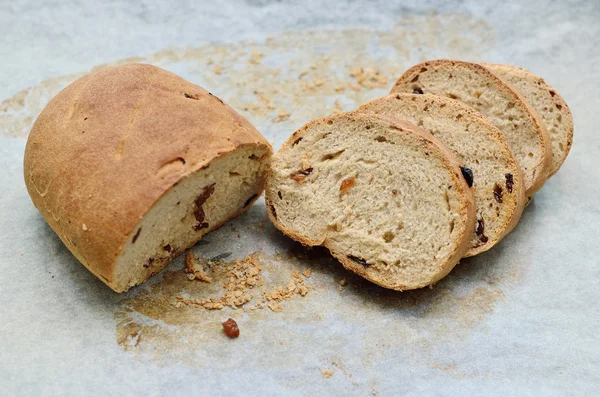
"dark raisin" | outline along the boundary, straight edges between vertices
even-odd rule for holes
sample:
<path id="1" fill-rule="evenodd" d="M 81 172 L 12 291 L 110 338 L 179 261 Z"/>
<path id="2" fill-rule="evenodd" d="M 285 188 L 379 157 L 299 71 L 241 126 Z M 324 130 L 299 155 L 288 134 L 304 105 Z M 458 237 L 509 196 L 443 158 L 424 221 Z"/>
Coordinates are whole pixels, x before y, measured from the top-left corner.
<path id="1" fill-rule="evenodd" d="M 272 214 L 275 219 L 277 219 L 277 216 L 275 208 L 273 205 L 270 205 L 270 209 Z"/>
<path id="2" fill-rule="evenodd" d="M 423 90 L 420 88 L 416 88 L 413 90 L 413 94 L 424 94 Z"/>
<path id="3" fill-rule="evenodd" d="M 297 171 L 297 172 L 291 174 L 290 177 L 300 183 L 302 183 L 305 181 L 306 177 L 312 173 L 313 169 L 312 167 L 306 169 Z"/>
<path id="4" fill-rule="evenodd" d="M 297 139 L 292 143 L 292 146 L 294 146 L 301 142 L 303 138 L 301 137 Z"/>
<path id="5" fill-rule="evenodd" d="M 193 213 L 196 220 L 198 224 L 194 226 L 194 230 L 200 230 L 208 227 L 208 224 L 204 222 L 205 217 L 205 213 L 202 206 L 214 192 L 215 188 L 214 189 L 215 184 L 214 183 L 204 188 L 204 191 L 196 198 L 195 203 L 197 209 Z"/>
<path id="6" fill-rule="evenodd" d="M 198 100 L 199 99 L 197 95 L 192 95 L 185 93 L 184 94 L 185 98 L 190 99 Z"/>
<path id="7" fill-rule="evenodd" d="M 496 183 L 494 187 L 493 193 L 494 195 L 495 200 L 499 203 L 502 203 L 503 201 L 503 191 L 501 186 Z"/>
<path id="8" fill-rule="evenodd" d="M 141 227 L 140 227 L 135 234 L 132 240 L 132 244 L 134 244 L 137 240 L 139 236 L 141 231 Z"/>
<path id="9" fill-rule="evenodd" d="M 143 265 L 144 268 L 149 268 L 153 263 L 154 262 L 154 258 L 149 258 Z"/>
<path id="10" fill-rule="evenodd" d="M 416 76 L 410 81 L 414 83 L 414 82 L 418 81 L 419 77 L 419 75 L 416 75 Z"/>
<path id="11" fill-rule="evenodd" d="M 170 244 L 168 244 L 164 246 L 163 249 L 167 252 L 169 253 L 172 252 L 172 246 L 171 248 Z"/>
<path id="12" fill-rule="evenodd" d="M 484 235 L 484 223 L 483 219 L 478 219 L 477 224 L 476 233 L 482 243 L 487 243 L 488 241 L 488 237 Z"/>
<path id="13" fill-rule="evenodd" d="M 471 169 L 466 167 L 460 167 L 461 171 L 461 172 L 467 183 L 469 187 L 472 187 L 473 185 L 473 173 Z"/>
<path id="14" fill-rule="evenodd" d="M 244 204 L 244 207 L 247 207 L 254 199 L 258 197 L 258 196 L 259 195 L 256 194 L 252 195 L 249 199 L 248 198 Z"/>
<path id="15" fill-rule="evenodd" d="M 230 338 L 236 338 L 239 336 L 240 332 L 238 325 L 234 319 L 230 318 L 228 320 L 222 323 L 223 328 L 226 335 Z"/>
<path id="16" fill-rule="evenodd" d="M 553 98 L 556 94 L 556 92 L 551 90 L 549 92 Z"/>
<path id="17" fill-rule="evenodd" d="M 366 267 L 370 266 L 369 265 L 366 261 L 365 259 L 360 258 L 353 256 L 348 256 L 348 258 L 355 262 L 356 262 Z"/>
<path id="18" fill-rule="evenodd" d="M 512 193 L 513 189 L 514 182 L 513 175 L 510 173 L 506 173 L 505 175 L 506 183 L 506 187 L 509 193 Z"/>
<path id="19" fill-rule="evenodd" d="M 193 227 L 194 230 L 197 231 L 204 229 L 209 227 L 209 224 L 205 222 L 198 224 Z"/>
<path id="20" fill-rule="evenodd" d="M 281 191 L 278 191 L 278 195 L 279 199 L 283 199 Z"/>

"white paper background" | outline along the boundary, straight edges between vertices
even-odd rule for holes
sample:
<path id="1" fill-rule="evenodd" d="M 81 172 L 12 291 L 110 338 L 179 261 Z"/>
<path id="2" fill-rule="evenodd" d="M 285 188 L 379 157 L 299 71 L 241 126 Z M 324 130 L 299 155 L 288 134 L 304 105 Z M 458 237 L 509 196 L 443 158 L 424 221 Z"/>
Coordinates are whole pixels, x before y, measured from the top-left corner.
<path id="1" fill-rule="evenodd" d="M 509 2 L 326 2 L 313 0 L 298 3 L 259 1 L 205 2 L 53 2 L 17 1 L 0 5 L 0 100 L 5 100 L 0 116 L 0 395 L 303 395 L 597 395 L 600 391 L 600 170 L 600 66 L 600 5 L 597 1 L 531 2 L 527 5 Z M 146 286 L 118 296 L 87 272 L 69 253 L 31 204 L 22 178 L 23 126 L 34 119 L 47 96 L 71 80 L 59 78 L 132 56 L 144 57 L 212 90 L 228 102 L 243 89 L 198 72 L 198 60 L 148 57 L 167 48 L 201 47 L 209 44 L 264 43 L 267 36 L 291 35 L 296 41 L 306 37 L 305 62 L 317 47 L 327 47 L 328 30 L 381 37 L 399 27 L 418 33 L 421 26 L 397 25 L 400 21 L 450 21 L 457 26 L 464 15 L 463 31 L 443 26 L 404 58 L 393 52 L 387 62 L 399 62 L 398 73 L 421 57 L 456 56 L 517 64 L 540 74 L 562 94 L 570 106 L 575 118 L 575 144 L 564 166 L 535 197 L 515 231 L 490 252 L 461 263 L 449 277 L 430 290 L 401 294 L 374 287 L 329 262 L 321 251 L 294 264 L 281 263 L 281 270 L 310 267 L 314 273 L 306 282 L 316 287 L 304 298 L 297 297 L 284 304 L 284 312 L 231 310 L 210 313 L 197 309 L 198 325 L 183 324 L 174 334 L 187 337 L 170 341 L 148 338 L 129 351 L 116 343 L 117 313 L 140 296 L 153 299 Z M 246 215 L 210 235 L 193 251 L 207 257 L 232 251 L 231 259 L 259 250 L 269 253 L 303 251 L 268 224 L 261 199 Z M 245 114 L 277 146 L 298 127 L 329 109 L 313 109 L 309 103 L 274 97 L 293 117 L 287 122 L 275 123 L 270 115 Z M 218 323 L 230 316 L 237 318 L 243 335 L 233 342 L 223 337 Z M 363 45 L 367 59 L 382 59 L 376 42 Z M 351 94 L 339 96 L 345 111 L 358 104 Z M 24 108 L 12 97 L 27 88 Z M 283 54 L 270 52 L 267 45 L 265 55 L 276 64 Z M 387 92 L 376 88 L 364 94 L 373 97 Z M 248 228 L 266 222 L 261 233 Z M 319 42 L 304 35 L 316 30 Z M 181 257 L 168 268 L 181 269 Z M 322 376 L 324 369 L 334 372 L 330 379 Z M 337 282 L 344 277 L 349 281 L 345 288 Z M 454 37 L 464 39 L 457 45 L 451 44 Z M 266 277 L 276 277 L 275 266 Z M 329 43 L 347 43 L 343 37 Z M 332 104 L 330 97 L 316 100 Z"/>

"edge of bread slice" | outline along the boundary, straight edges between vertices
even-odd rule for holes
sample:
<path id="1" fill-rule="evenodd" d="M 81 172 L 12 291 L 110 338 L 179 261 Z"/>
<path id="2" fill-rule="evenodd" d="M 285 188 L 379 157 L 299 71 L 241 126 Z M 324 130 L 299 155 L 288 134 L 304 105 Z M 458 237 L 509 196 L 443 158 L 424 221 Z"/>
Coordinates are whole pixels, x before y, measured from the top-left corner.
<path id="1" fill-rule="evenodd" d="M 517 88 L 526 100 L 539 114 L 550 136 L 552 147 L 552 166 L 548 176 L 554 175 L 560 168 L 566 159 L 572 146 L 574 129 L 573 116 L 567 104 L 560 94 L 542 78 L 527 70 L 513 65 L 481 63 L 482 65 L 491 70 L 503 79 Z"/>
<path id="2" fill-rule="evenodd" d="M 397 81 L 391 91 L 393 93 L 405 92 L 410 93 L 429 93 L 456 99 L 468 105 L 481 113 L 504 134 L 523 171 L 526 187 L 526 194 L 530 197 L 543 186 L 549 175 L 552 161 L 552 147 L 548 133 L 536 111 L 528 105 L 524 97 L 515 89 L 487 68 L 475 63 L 441 59 L 422 63 L 414 66 L 405 72 Z"/>
<path id="3" fill-rule="evenodd" d="M 268 216 L 276 227 L 291 238 L 308 246 L 323 245 L 348 269 L 381 286 L 397 290 L 409 290 L 432 284 L 447 275 L 469 248 L 476 220 L 474 196 L 462 173 L 460 160 L 436 138 L 410 123 L 376 115 L 352 112 L 334 115 L 312 121 L 294 133 L 283 145 L 271 163 L 265 193 Z"/>
<path id="4" fill-rule="evenodd" d="M 401 94 L 388 95 L 371 101 L 359 107 L 357 111 L 393 117 L 411 122 L 432 134 L 456 154 L 473 173 L 473 187 L 477 210 L 477 226 L 473 232 L 470 248 L 464 257 L 473 256 L 490 249 L 515 227 L 522 214 L 526 200 L 524 180 L 520 167 L 501 132 L 479 113 L 461 102 L 444 97 L 427 94 Z"/>

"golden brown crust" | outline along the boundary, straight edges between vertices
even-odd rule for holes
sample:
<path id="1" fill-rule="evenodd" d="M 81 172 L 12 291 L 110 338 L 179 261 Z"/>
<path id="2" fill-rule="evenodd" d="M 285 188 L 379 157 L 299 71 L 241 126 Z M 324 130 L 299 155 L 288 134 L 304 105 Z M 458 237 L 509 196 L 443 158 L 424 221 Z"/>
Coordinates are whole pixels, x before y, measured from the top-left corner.
<path id="1" fill-rule="evenodd" d="M 548 178 L 552 162 L 552 149 L 550 137 L 540 117 L 537 113 L 528 103 L 518 90 L 489 69 L 479 64 L 455 60 L 440 59 L 438 60 L 428 61 L 414 66 L 407 70 L 396 82 L 390 93 L 401 92 L 403 90 L 395 88 L 408 84 L 416 75 L 420 74 L 422 68 L 433 68 L 439 66 L 448 65 L 464 67 L 491 80 L 496 82 L 497 88 L 514 98 L 515 106 L 523 107 L 524 113 L 529 115 L 537 131 L 542 147 L 542 160 L 535 168 L 537 171 L 533 178 L 532 184 L 528 188 L 526 194 L 531 196 L 540 189 Z"/>
<path id="2" fill-rule="evenodd" d="M 205 167 L 215 158 L 245 146 L 261 147 L 272 153 L 271 146 L 249 122 L 209 92 L 167 71 L 150 65 L 131 64 L 98 71 L 77 80 L 52 99 L 35 122 L 27 143 L 24 160 L 25 182 L 34 204 L 72 253 L 92 272 L 110 285 L 116 260 L 128 237 L 143 216 L 166 191 L 183 178 Z"/>
<path id="3" fill-rule="evenodd" d="M 367 279 L 383 287 L 398 290 L 406 290 L 420 288 L 438 281 L 447 275 L 463 256 L 470 246 L 471 236 L 475 226 L 476 216 L 475 201 L 471 190 L 463 176 L 460 168 L 462 164 L 455 154 L 431 134 L 409 122 L 388 117 L 357 112 L 348 112 L 325 117 L 311 121 L 291 135 L 282 146 L 282 149 L 290 145 L 308 129 L 316 125 L 333 120 L 341 123 L 340 119 L 350 121 L 357 119 L 374 123 L 387 123 L 399 133 L 408 133 L 417 135 L 425 146 L 429 147 L 432 153 L 441 153 L 440 157 L 448 168 L 452 169 L 454 182 L 457 189 L 466 200 L 460 211 L 465 220 L 465 226 L 461 232 L 459 243 L 447 258 L 440 260 L 441 266 L 435 278 L 429 282 L 417 285 L 403 285 L 392 283 L 375 270 L 364 266 L 359 266 L 354 260 L 349 260 L 344 253 L 331 252 L 342 264 L 346 268 Z M 273 199 L 270 195 L 270 191 L 267 187 L 265 198 L 268 217 L 274 225 L 286 235 L 306 246 L 322 245 L 328 249 L 327 239 L 309 240 L 295 233 L 286 227 L 277 219 Z M 273 171 L 270 169 L 268 179 L 270 178 Z"/>

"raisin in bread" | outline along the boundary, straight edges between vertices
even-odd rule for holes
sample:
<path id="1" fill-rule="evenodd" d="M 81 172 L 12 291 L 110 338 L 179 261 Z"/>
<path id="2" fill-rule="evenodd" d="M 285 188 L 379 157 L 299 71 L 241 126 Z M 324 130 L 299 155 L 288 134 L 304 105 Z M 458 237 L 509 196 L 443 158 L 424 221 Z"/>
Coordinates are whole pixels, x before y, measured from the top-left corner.
<path id="1" fill-rule="evenodd" d="M 249 122 L 211 93 L 167 71 L 149 65 L 133 64 L 98 71 L 76 81 L 53 98 L 36 120 L 26 146 L 24 162 L 25 182 L 34 204 L 71 252 L 94 274 L 115 291 L 122 292 L 160 271 L 172 258 L 197 242 L 205 234 L 245 211 L 263 191 L 265 173 L 272 151 L 271 146 Z"/>
<path id="2" fill-rule="evenodd" d="M 537 114 L 514 88 L 483 66 L 467 62 L 448 60 L 436 60 L 419 64 L 411 68 L 402 75 L 392 89 L 392 93 L 428 93 L 452 98 L 463 102 L 481 113 L 504 134 L 524 173 L 526 194 L 530 197 L 541 188 L 548 177 L 552 161 L 552 152 L 550 139 L 545 127 Z"/>
<path id="3" fill-rule="evenodd" d="M 358 108 L 357 111 L 393 117 L 411 122 L 427 131 L 456 153 L 457 157 L 473 172 L 473 187 L 477 210 L 477 225 L 471 240 L 471 246 L 464 256 L 472 256 L 490 249 L 515 227 L 522 213 L 526 201 L 524 181 L 521 170 L 502 133 L 479 113 L 461 102 L 447 98 L 428 94 L 392 94 L 371 101 Z"/>
<path id="4" fill-rule="evenodd" d="M 429 133 L 407 122 L 364 113 L 342 113 L 313 121 L 298 130 L 287 140 L 274 158 L 267 177 L 266 198 L 268 216 L 276 227 L 295 240 L 310 246 L 324 245 L 344 266 L 371 281 L 384 287 L 399 290 L 415 289 L 434 283 L 448 274 L 470 246 L 472 232 L 475 227 L 475 206 L 473 193 L 461 171 L 462 164 L 454 154 Z"/>
<path id="5" fill-rule="evenodd" d="M 555 174 L 563 164 L 572 146 L 574 125 L 571 111 L 564 100 L 555 89 L 548 84 L 540 77 L 524 69 L 510 65 L 483 63 L 484 66 L 518 89 L 530 106 L 534 108 L 540 116 L 550 136 L 552 147 L 552 164 L 549 175 Z"/>

